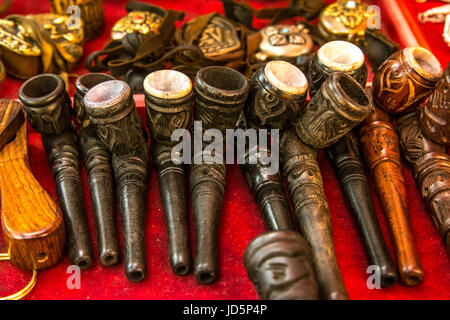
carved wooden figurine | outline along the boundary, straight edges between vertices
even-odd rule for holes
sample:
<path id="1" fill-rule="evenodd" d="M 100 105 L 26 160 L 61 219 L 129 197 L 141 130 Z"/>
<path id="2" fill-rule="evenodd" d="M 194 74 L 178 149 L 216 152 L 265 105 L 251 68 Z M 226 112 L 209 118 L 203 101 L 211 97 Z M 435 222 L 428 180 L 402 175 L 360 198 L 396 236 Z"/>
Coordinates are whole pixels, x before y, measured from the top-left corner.
<path id="1" fill-rule="evenodd" d="M 147 183 L 148 157 L 146 141 L 146 134 L 139 116 L 129 87 L 125 82 L 118 80 L 111 80 L 99 84 L 90 89 L 84 97 L 85 110 L 99 137 L 111 152 L 113 169 L 116 183 L 118 200 L 121 213 L 124 237 L 125 257 L 125 272 L 130 281 L 140 281 L 146 276 L 145 234 L 144 229 Z"/>
<path id="2" fill-rule="evenodd" d="M 423 278 L 423 271 L 419 260 L 417 254 L 412 235 L 408 217 L 407 200 L 404 179 L 402 172 L 398 138 L 390 122 L 387 114 L 381 110 L 375 107 L 373 112 L 364 122 L 360 134 L 360 140 L 365 158 L 373 176 L 382 207 L 386 216 L 392 239 L 397 259 L 398 271 L 402 283 L 411 286 L 419 284 Z"/>
<path id="3" fill-rule="evenodd" d="M 424 134 L 430 139 L 437 143 L 450 147 L 450 62 L 436 88 L 433 92 L 424 108 L 422 110 L 420 118 L 420 126 Z"/>
<path id="4" fill-rule="evenodd" d="M 79 150 L 76 131 L 71 119 L 71 103 L 62 78 L 54 74 L 43 74 L 31 78 L 22 85 L 19 91 L 19 97 L 22 102 L 29 121 L 32 127 L 41 134 L 42 139 L 54 177 L 58 199 L 63 213 L 65 225 L 68 236 L 68 244 L 71 261 L 82 269 L 88 268 L 92 263 L 92 251 L 88 229 L 86 221 L 83 194 L 83 189 L 79 167 Z"/>
<path id="5" fill-rule="evenodd" d="M 321 299 L 348 299 L 348 295 L 342 280 L 336 258 L 331 228 L 330 214 L 328 204 L 324 193 L 322 177 L 320 171 L 316 158 L 316 151 L 308 146 L 298 139 L 293 128 L 283 131 L 280 141 L 280 155 L 283 172 L 287 179 L 288 186 L 293 202 L 296 217 L 298 221 L 302 232 L 312 249 L 313 261 L 319 286 Z"/>
<path id="6" fill-rule="evenodd" d="M 450 254 L 450 158 L 446 152 L 445 146 L 437 144 L 426 137 L 421 130 L 419 125 L 418 112 L 414 111 L 401 117 L 397 122 L 397 128 L 403 153 L 408 161 L 413 167 L 415 178 L 424 198 L 428 211 L 437 227 L 443 240 L 447 250 Z"/>
<path id="7" fill-rule="evenodd" d="M 353 78 L 363 87 L 365 87 L 367 76 L 367 67 L 365 63 L 364 55 L 360 48 L 350 42 L 337 40 L 325 43 L 324 45 L 319 48 L 312 61 L 308 73 L 308 81 L 311 98 L 315 95 L 327 78 L 334 72 L 341 72 L 347 74 Z"/>
<path id="8" fill-rule="evenodd" d="M 189 243 L 189 230 L 187 214 L 187 202 L 185 172 L 184 164 L 175 164 L 171 159 L 172 146 L 179 142 L 171 140 L 172 133 L 178 129 L 190 129 L 192 122 L 193 91 L 191 81 L 187 76 L 180 72 L 172 70 L 160 70 L 150 74 L 144 79 L 145 100 L 147 116 L 147 123 L 150 131 L 151 139 L 150 150 L 154 164 L 158 173 L 159 187 L 165 216 L 169 242 L 170 263 L 174 274 L 185 275 L 191 271 L 191 251 Z"/>
<path id="9" fill-rule="evenodd" d="M 398 113 L 407 112 L 413 110 L 429 97 L 442 75 L 442 69 L 436 57 L 429 51 L 421 47 L 409 47 L 395 53 L 382 64 L 375 74 L 373 82 L 373 98 L 376 106 L 390 113 Z"/>
<path id="10" fill-rule="evenodd" d="M 364 166 L 359 151 L 359 144 L 358 137 L 351 131 L 326 150 L 334 165 L 337 177 L 340 183 L 348 203 L 357 221 L 364 242 L 369 264 L 378 266 L 381 276 L 381 287 L 388 287 L 394 284 L 397 280 L 396 270 L 383 238 L 372 201 L 371 194 L 367 179 L 364 172 Z"/>
<path id="11" fill-rule="evenodd" d="M 100 261 L 104 266 L 111 266 L 117 264 L 119 257 L 119 247 L 115 216 L 114 185 L 110 152 L 97 135 L 94 128 L 89 119 L 84 107 L 84 97 L 89 89 L 100 83 L 105 81 L 114 80 L 114 78 L 106 74 L 100 73 L 89 73 L 79 77 L 76 82 L 76 89 L 74 97 L 74 109 L 80 128 L 80 144 L 83 154 L 88 177 L 90 194 L 97 227 L 98 249 Z"/>
<path id="12" fill-rule="evenodd" d="M 24 116 L 20 102 L 0 98 L 0 181 L 1 203 L 1 218 L 3 234 L 10 259 L 17 267 L 27 269 L 40 269 L 48 267 L 58 262 L 62 256 L 65 243 L 65 232 L 62 213 L 59 207 L 34 177 L 29 167 L 27 149 L 27 125 L 24 121 Z"/>
<path id="13" fill-rule="evenodd" d="M 249 278 L 254 285 L 260 298 L 266 300 L 318 300 L 318 288 L 312 263 L 311 251 L 308 244 L 301 235 L 294 231 L 284 231 L 275 231 L 267 232 L 259 236 L 250 243 L 247 247 L 244 254 L 244 264 Z"/>
<path id="14" fill-rule="evenodd" d="M 190 185 L 191 185 L 193 209 L 195 218 L 196 232 L 196 254 L 194 272 L 197 281 L 207 284 L 215 281 L 218 272 L 217 251 L 217 232 L 225 188 L 225 178 L 226 168 L 223 154 L 211 154 L 216 160 L 205 164 L 206 157 L 203 151 L 205 145 L 197 151 L 194 142 L 193 162 L 191 169 Z M 235 128 L 240 114 L 243 109 L 248 93 L 248 82 L 242 74 L 232 69 L 224 67 L 213 66 L 201 69 L 196 75 L 194 88 L 195 96 L 194 119 L 202 121 L 203 132 L 194 132 L 193 141 L 207 129 L 217 129 L 221 131 L 224 137 L 226 128 Z M 224 141 L 217 141 L 218 144 L 224 144 Z"/>
<path id="15" fill-rule="evenodd" d="M 363 120 L 370 112 L 372 108 L 371 102 L 361 85 L 348 75 L 344 73 L 332 73 L 323 84 L 296 121 L 295 128 L 298 137 L 305 143 L 317 149 L 323 148 L 331 145 L 336 142 L 349 131 Z"/>

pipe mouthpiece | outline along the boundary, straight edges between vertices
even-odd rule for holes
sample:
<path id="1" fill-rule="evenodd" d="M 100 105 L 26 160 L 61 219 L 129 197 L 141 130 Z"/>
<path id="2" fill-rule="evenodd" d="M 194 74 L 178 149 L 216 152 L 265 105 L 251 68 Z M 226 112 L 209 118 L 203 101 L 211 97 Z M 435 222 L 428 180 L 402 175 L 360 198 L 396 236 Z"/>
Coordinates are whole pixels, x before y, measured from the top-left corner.
<path id="1" fill-rule="evenodd" d="M 127 278 L 131 281 L 134 282 L 138 282 L 142 281 L 145 277 L 146 273 L 146 269 L 145 266 L 141 265 L 140 264 L 131 262 L 126 265 L 126 270 L 125 270 Z"/>
<path id="2" fill-rule="evenodd" d="M 201 264 L 196 266 L 194 273 L 194 275 L 197 281 L 202 284 L 208 284 L 212 283 L 216 280 L 217 276 L 217 273 L 211 265 L 204 263 L 206 264 Z"/>

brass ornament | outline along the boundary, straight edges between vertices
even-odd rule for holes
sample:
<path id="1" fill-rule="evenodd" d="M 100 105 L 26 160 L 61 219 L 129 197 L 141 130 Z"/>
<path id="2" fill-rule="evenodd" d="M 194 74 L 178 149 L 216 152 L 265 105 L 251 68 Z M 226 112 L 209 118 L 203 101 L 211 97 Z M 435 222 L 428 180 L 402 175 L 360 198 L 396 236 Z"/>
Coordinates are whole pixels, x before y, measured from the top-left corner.
<path id="1" fill-rule="evenodd" d="M 44 31 L 49 37 L 66 62 L 73 64 L 77 62 L 83 55 L 83 49 L 82 45 L 84 38 L 83 24 L 81 24 L 81 28 L 71 28 L 70 25 L 69 17 L 62 15 L 49 13 L 47 14 L 39 14 L 26 16 L 32 18 Z"/>
<path id="2" fill-rule="evenodd" d="M 58 14 L 62 15 L 66 15 L 70 12 L 68 10 L 70 6 L 77 6 L 80 11 L 80 17 L 83 23 L 82 29 L 85 35 L 85 40 L 90 40 L 96 37 L 103 31 L 104 25 L 104 15 L 103 0 L 50 0 L 52 12 Z"/>
<path id="3" fill-rule="evenodd" d="M 241 42 L 239 38 L 235 27 L 224 17 L 216 15 L 210 21 L 200 36 L 198 46 L 207 58 L 215 57 L 235 51 L 241 47 Z"/>
<path id="4" fill-rule="evenodd" d="M 3 63 L 0 59 L 0 85 L 3 82 L 6 76 L 6 71 Z"/>
<path id="5" fill-rule="evenodd" d="M 5 49 L 10 50 L 17 54 L 25 55 L 30 56 L 38 56 L 41 54 L 41 50 L 35 41 L 31 37 L 27 32 L 23 26 L 18 24 L 13 21 L 5 19 L 0 19 L 0 46 Z"/>
<path id="6" fill-rule="evenodd" d="M 164 17 L 161 15 L 153 12 L 147 11 L 130 11 L 128 15 L 122 18 L 116 22 L 111 31 L 111 38 L 114 40 L 119 40 L 123 38 L 128 34 L 135 32 L 137 32 L 143 35 L 149 34 L 157 34 L 161 25 L 162 21 Z"/>
<path id="7" fill-rule="evenodd" d="M 0 301 L 7 300 L 19 300 L 23 298 L 29 294 L 32 291 L 36 284 L 37 280 L 37 270 L 33 269 L 32 272 L 32 277 L 28 284 L 22 289 L 10 295 L 4 297 L 0 297 Z M 10 261 L 10 257 L 8 253 L 1 253 L 0 256 L 0 261 Z"/>
<path id="8" fill-rule="evenodd" d="M 361 2 L 358 0 L 338 0 L 338 1 L 326 7 L 321 13 L 319 17 L 319 31 L 322 37 L 327 41 L 336 40 L 346 40 L 352 42 L 357 42 L 363 38 L 367 23 L 368 18 L 372 16 L 368 11 L 368 4 Z"/>
<path id="9" fill-rule="evenodd" d="M 69 16 L 49 13 L 47 14 L 40 14 L 23 16 L 19 15 L 12 15 L 3 20 L 0 20 L 0 44 L 2 55 L 2 59 L 5 64 L 6 71 L 13 76 L 22 79 L 27 79 L 41 73 L 52 73 L 69 72 L 74 68 L 75 64 L 83 55 L 83 49 L 82 45 L 84 38 L 83 23 L 72 28 Z"/>
<path id="10" fill-rule="evenodd" d="M 5 19 L 0 19 L 0 48 L 3 62 L 8 73 L 22 79 L 28 78 L 38 73 L 40 64 L 41 50 L 37 43 L 23 26 L 11 20 Z M 22 66 L 27 66 L 26 68 L 22 68 Z"/>
<path id="11" fill-rule="evenodd" d="M 263 61 L 267 60 L 268 58 L 295 57 L 302 55 L 308 55 L 312 52 L 314 45 L 309 29 L 305 28 L 305 26 L 301 24 L 295 25 L 288 25 L 281 24 L 275 25 L 268 26 L 260 30 L 261 38 L 262 39 L 259 46 L 259 51 L 255 55 L 256 59 Z"/>

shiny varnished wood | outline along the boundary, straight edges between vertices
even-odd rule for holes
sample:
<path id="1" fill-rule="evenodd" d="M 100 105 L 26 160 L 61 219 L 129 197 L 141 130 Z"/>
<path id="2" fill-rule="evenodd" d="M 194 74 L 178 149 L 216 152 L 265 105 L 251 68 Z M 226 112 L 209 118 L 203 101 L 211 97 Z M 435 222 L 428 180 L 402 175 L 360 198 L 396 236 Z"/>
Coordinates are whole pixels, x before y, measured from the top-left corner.
<path id="1" fill-rule="evenodd" d="M 422 281 L 424 273 L 419 260 L 413 238 L 409 221 L 405 182 L 402 171 L 398 137 L 393 127 L 389 121 L 388 115 L 378 108 L 374 108 L 374 112 L 366 119 L 360 132 L 360 139 L 364 155 L 367 163 L 373 176 L 380 201 L 387 219 L 387 223 L 390 231 L 397 259 L 398 269 L 399 275 L 402 283 L 406 285 L 413 286 L 418 284 Z"/>
<path id="2" fill-rule="evenodd" d="M 1 99 L 0 104 L 0 135 L 1 147 L 6 143 L 0 152 L 1 221 L 3 233 L 12 263 L 20 268 L 29 269 L 40 269 L 48 267 L 59 261 L 62 255 L 65 242 L 65 232 L 61 210 L 56 203 L 41 186 L 35 178 L 29 168 L 27 150 L 27 130 L 23 115 L 22 108 L 19 102 Z"/>

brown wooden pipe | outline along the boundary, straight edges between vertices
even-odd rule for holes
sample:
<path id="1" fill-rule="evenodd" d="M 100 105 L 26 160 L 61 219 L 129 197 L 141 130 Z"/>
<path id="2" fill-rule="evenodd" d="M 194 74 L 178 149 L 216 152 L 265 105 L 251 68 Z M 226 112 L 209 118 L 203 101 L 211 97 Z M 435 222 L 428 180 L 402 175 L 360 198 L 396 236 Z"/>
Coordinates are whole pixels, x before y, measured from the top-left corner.
<path id="1" fill-rule="evenodd" d="M 201 121 L 202 129 L 197 131 L 194 123 L 194 136 L 193 161 L 190 180 L 194 215 L 196 228 L 196 254 L 194 266 L 194 274 L 197 281 L 206 284 L 215 281 L 218 275 L 217 246 L 217 233 L 225 188 L 225 178 L 226 168 L 223 156 L 216 154 L 216 161 L 210 162 L 204 161 L 203 153 L 206 143 L 196 150 L 195 138 L 210 129 L 218 129 L 225 137 L 225 130 L 235 128 L 248 94 L 248 82 L 242 74 L 230 68 L 214 66 L 201 69 L 196 75 L 194 88 L 195 96 L 194 119 Z M 218 140 L 213 143 L 224 145 L 225 141 Z"/>
<path id="2" fill-rule="evenodd" d="M 181 72 L 173 70 L 159 70 L 148 75 L 144 81 L 145 99 L 147 122 L 151 136 L 150 150 L 154 165 L 158 173 L 159 188 L 164 211 L 169 243 L 169 250 L 170 262 L 173 272 L 178 275 L 187 275 L 191 270 L 191 253 L 189 237 L 189 228 L 187 214 L 187 202 L 185 172 L 184 164 L 175 164 L 172 159 L 172 147 L 179 141 L 172 141 L 172 135 L 178 129 L 189 129 L 192 124 L 192 117 L 193 93 L 191 80 Z"/>
<path id="3" fill-rule="evenodd" d="M 392 286 L 397 280 L 397 274 L 394 264 L 385 244 L 375 212 L 367 179 L 364 170 L 364 166 L 359 151 L 359 143 L 358 138 L 352 130 L 336 143 L 327 149 L 327 151 L 334 165 L 337 177 L 340 183 L 344 194 L 358 224 L 365 247 L 369 265 L 373 265 L 378 266 L 381 276 L 381 287 L 387 287 Z"/>
<path id="4" fill-rule="evenodd" d="M 74 97 L 74 108 L 80 128 L 80 144 L 83 154 L 88 177 L 90 194 L 97 228 L 98 250 L 100 262 L 105 266 L 112 266 L 118 263 L 120 253 L 115 216 L 114 184 L 110 152 L 100 139 L 90 121 L 84 107 L 83 99 L 89 89 L 102 82 L 115 79 L 107 74 L 97 73 L 89 73 L 79 77 L 76 82 L 76 91 Z"/>
<path id="5" fill-rule="evenodd" d="M 285 61 L 273 60 L 259 67 L 250 80 L 249 92 L 244 111 L 239 120 L 239 126 L 242 130 L 275 129 L 279 130 L 287 128 L 303 109 L 306 101 L 308 86 L 306 77 L 301 70 L 294 65 Z M 271 156 L 271 137 L 269 133 L 262 139 L 266 139 L 264 149 L 262 141 L 255 145 L 250 145 L 243 131 L 240 140 L 245 140 L 245 146 L 240 149 L 238 144 L 238 157 L 243 154 L 244 163 L 241 168 L 258 204 L 266 225 L 271 230 L 286 230 L 293 229 L 291 214 L 280 173 L 267 173 L 268 165 L 264 165 L 260 160 L 259 155 Z M 250 155 L 258 155 L 257 163 L 250 163 Z M 263 137 L 256 130 L 259 140 Z"/>
<path id="6" fill-rule="evenodd" d="M 287 200 L 280 172 L 272 173 L 268 172 L 268 165 L 263 164 L 258 157 L 257 163 L 250 163 L 250 154 L 256 155 L 263 153 L 269 158 L 271 155 L 269 144 L 271 143 L 271 137 L 269 133 L 267 136 L 266 147 L 263 147 L 261 143 L 251 147 L 248 142 L 249 139 L 245 139 L 245 130 L 247 130 L 247 125 L 244 113 L 242 113 L 238 122 L 238 128 L 244 131 L 238 131 L 240 141 L 244 141 L 242 147 L 238 142 L 236 150 L 238 157 L 243 154 L 244 163 L 240 166 L 246 180 L 253 193 L 266 226 L 268 230 L 293 230 L 294 228 L 292 221 L 288 200 Z"/>
<path id="7" fill-rule="evenodd" d="M 171 157 L 172 147 L 152 141 L 151 140 L 150 149 L 154 165 L 158 173 L 159 188 L 166 221 L 166 226 L 168 234 L 169 250 L 170 262 L 173 272 L 178 275 L 187 275 L 191 270 L 191 251 L 189 237 L 189 227 L 187 213 L 187 203 L 186 186 L 185 169 L 183 164 L 177 165 L 172 162 Z"/>
<path id="8" fill-rule="evenodd" d="M 112 80 L 101 83 L 90 89 L 84 98 L 84 104 L 90 120 L 94 126 L 97 134 L 112 155 L 112 162 L 117 190 L 117 195 L 121 213 L 124 238 L 125 256 L 125 272 L 129 280 L 135 282 L 143 280 L 147 271 L 145 243 L 145 213 L 148 169 L 148 153 L 146 141 L 147 137 L 140 118 L 137 112 L 130 88 L 125 82 L 118 80 Z"/>
<path id="9" fill-rule="evenodd" d="M 293 202 L 296 217 L 302 232 L 312 249 L 313 261 L 319 286 L 320 298 L 335 300 L 349 298 L 341 276 L 334 249 L 329 208 L 323 188 L 323 183 L 316 157 L 316 151 L 302 142 L 298 138 L 292 127 L 282 133 L 280 141 L 280 155 L 283 172 L 287 179 L 288 186 Z"/>
<path id="10" fill-rule="evenodd" d="M 413 166 L 414 173 L 416 181 L 421 191 L 429 213 L 433 220 L 442 237 L 447 250 L 450 254 L 450 158 L 446 152 L 445 146 L 437 144 L 425 136 L 420 127 L 419 122 L 418 110 L 405 115 L 398 119 L 397 124 L 397 129 L 400 139 L 400 145 L 407 161 Z"/>
<path id="11" fill-rule="evenodd" d="M 225 164 L 214 163 L 210 164 L 193 164 L 191 167 L 191 173 L 190 180 L 193 210 L 195 214 L 196 246 L 196 251 L 194 275 L 197 281 L 204 284 L 208 284 L 214 282 L 218 275 L 218 263 L 217 236 L 225 189 L 225 180 L 226 168 Z"/>
<path id="12" fill-rule="evenodd" d="M 397 259 L 398 270 L 401 282 L 406 285 L 410 286 L 414 286 L 418 284 L 422 281 L 424 273 L 417 254 L 409 222 L 406 193 L 405 185 L 401 167 L 401 161 L 398 138 L 387 114 L 374 106 L 374 111 L 364 122 L 360 132 L 360 140 L 365 158 L 373 176 L 382 207 L 387 218 L 388 226 L 390 230 Z"/>
<path id="13" fill-rule="evenodd" d="M 33 128 L 41 134 L 43 143 L 54 178 L 57 194 L 64 218 L 68 239 L 69 254 L 72 262 L 82 269 L 90 267 L 92 263 L 92 249 L 86 219 L 82 183 L 79 166 L 79 149 L 76 131 L 71 119 L 71 101 L 65 89 L 65 84 L 62 78 L 54 74 L 42 74 L 29 79 L 21 87 L 19 91 L 19 97 L 22 102 L 29 121 Z"/>
<path id="14" fill-rule="evenodd" d="M 248 152 L 246 155 L 246 163 L 240 166 L 248 184 L 252 190 L 260 211 L 263 217 L 265 224 L 268 229 L 277 231 L 282 230 L 290 230 L 294 229 L 291 217 L 291 213 L 288 202 L 286 198 L 284 187 L 279 173 L 271 174 L 264 172 L 265 166 L 259 160 L 257 164 L 248 164 Z M 267 152 L 267 156 L 270 156 L 270 151 L 266 150 L 263 152 Z M 259 148 L 260 152 L 264 150 Z"/>

